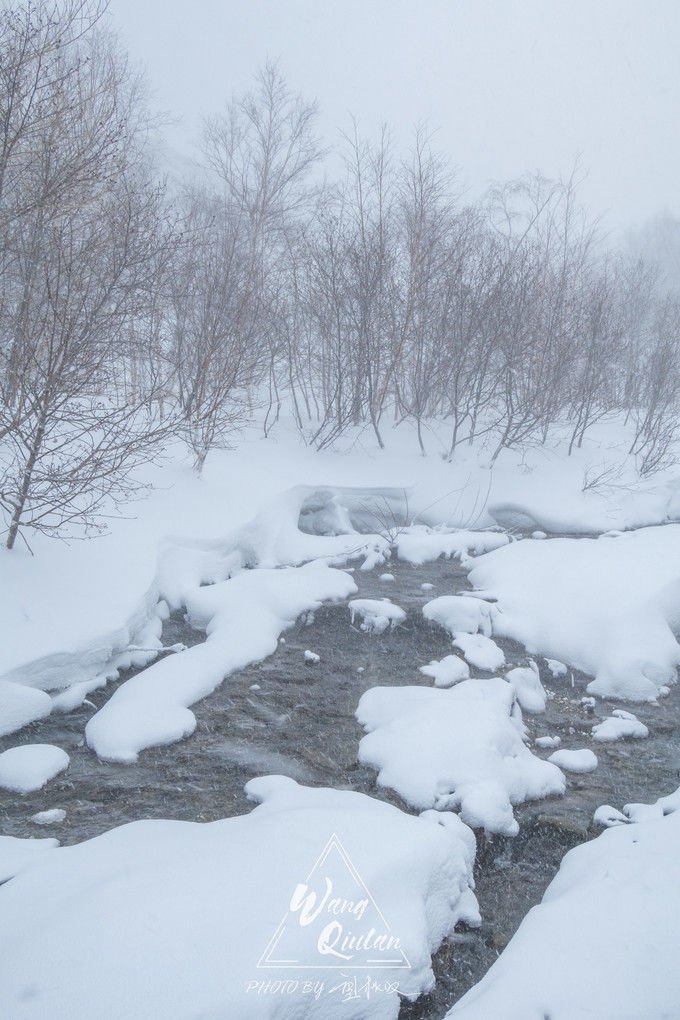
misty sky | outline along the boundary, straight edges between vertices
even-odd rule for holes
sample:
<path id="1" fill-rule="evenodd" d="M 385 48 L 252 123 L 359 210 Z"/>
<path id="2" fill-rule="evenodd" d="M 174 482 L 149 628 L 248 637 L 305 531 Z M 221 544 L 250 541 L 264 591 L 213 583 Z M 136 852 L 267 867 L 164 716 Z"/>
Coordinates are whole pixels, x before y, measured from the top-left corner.
<path id="1" fill-rule="evenodd" d="M 350 111 L 370 133 L 385 119 L 394 126 L 398 141 L 406 141 L 414 124 L 425 119 L 437 131 L 436 144 L 460 169 L 462 181 L 474 196 L 491 180 L 503 180 L 537 168 L 549 175 L 567 174 L 577 154 L 588 174 L 581 193 L 595 214 L 604 214 L 609 227 L 637 224 L 664 209 L 680 217 L 680 0 L 192 0 L 111 0 L 110 14 L 134 60 L 145 66 L 157 106 L 178 116 L 180 122 L 164 130 L 174 151 L 190 156 L 204 115 L 216 112 L 233 92 L 247 88 L 255 71 L 269 58 L 278 62 L 291 88 L 319 101 L 319 127 L 326 143 L 337 141 L 337 128 L 347 126 Z"/>

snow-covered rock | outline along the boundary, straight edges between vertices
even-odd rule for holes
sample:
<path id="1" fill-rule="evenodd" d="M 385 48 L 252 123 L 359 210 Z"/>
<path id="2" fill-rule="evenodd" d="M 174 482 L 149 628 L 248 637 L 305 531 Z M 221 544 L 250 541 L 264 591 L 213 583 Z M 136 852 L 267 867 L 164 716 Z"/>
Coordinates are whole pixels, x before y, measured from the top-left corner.
<path id="1" fill-rule="evenodd" d="M 380 581 L 386 583 L 393 583 L 395 580 L 394 575 L 390 573 L 382 573 L 379 578 Z"/>
<path id="2" fill-rule="evenodd" d="M 420 667 L 420 672 L 434 680 L 435 687 L 449 687 L 458 682 L 470 678 L 470 672 L 469 667 L 465 660 L 456 655 L 449 655 L 440 660 L 433 660 L 427 665 Z"/>
<path id="3" fill-rule="evenodd" d="M 63 809 L 55 808 L 39 812 L 31 816 L 31 820 L 34 824 L 42 826 L 56 824 L 62 822 L 66 816 L 66 811 Z"/>
<path id="4" fill-rule="evenodd" d="M 648 728 L 631 713 L 621 710 L 614 710 L 613 715 L 592 727 L 592 735 L 594 739 L 603 742 L 613 742 L 625 738 L 646 738 L 649 734 Z"/>
<path id="5" fill-rule="evenodd" d="M 538 668 L 532 660 L 528 667 L 518 667 L 509 671 L 506 675 L 506 679 L 510 682 L 515 692 L 516 697 L 523 711 L 531 713 L 540 713 L 545 711 L 547 695 L 540 680 Z"/>
<path id="6" fill-rule="evenodd" d="M 5 1015 L 25 1018 L 66 1017 L 108 1020 L 145 1015 L 179 1020 L 188 1017 L 289 1018 L 395 1020 L 402 995 L 412 999 L 434 987 L 431 955 L 459 920 L 480 923 L 471 880 L 476 845 L 472 832 L 454 816 L 430 812 L 418 818 L 358 793 L 303 787 L 280 775 L 252 780 L 245 789 L 261 805 L 247 815 L 204 824 L 161 820 L 133 822 L 77 845 L 33 854 L 37 861 L 0 888 L 0 984 Z M 359 987 L 368 978 L 380 984 L 381 990 L 346 1003 L 343 988 L 356 979 Z M 362 936 L 370 949 L 357 945 Z"/>
<path id="7" fill-rule="evenodd" d="M 393 603 L 388 599 L 377 600 L 373 599 L 356 599 L 349 602 L 351 623 L 354 623 L 356 616 L 361 619 L 360 629 L 368 633 L 380 634 L 389 629 L 393 629 L 407 618 L 403 609 Z"/>
<path id="8" fill-rule="evenodd" d="M 568 670 L 566 665 L 558 660 L 549 658 L 545 660 L 548 668 L 554 679 L 566 675 Z"/>
<path id="9" fill-rule="evenodd" d="M 412 807 L 457 810 L 468 825 L 514 836 L 519 829 L 511 807 L 524 801 L 565 792 L 565 778 L 557 767 L 534 756 L 524 742 L 524 729 L 511 686 L 500 678 L 466 680 L 447 690 L 421 687 L 376 687 L 366 692 L 359 701 L 356 717 L 368 732 L 359 745 L 359 760 L 378 769 L 378 784 L 394 790 Z"/>
<path id="10" fill-rule="evenodd" d="M 0 681 L 0 736 L 4 736 L 17 731 L 27 724 L 48 716 L 52 710 L 52 701 L 48 694 L 41 690 L 19 684 L 6 681 Z"/>
<path id="11" fill-rule="evenodd" d="M 641 1018 L 659 1020 L 677 1016 L 680 999 L 680 970 L 677 966 L 677 947 L 680 942 L 680 817 L 678 792 L 651 805 L 631 805 L 623 810 L 640 820 L 607 828 L 600 836 L 569 851 L 540 903 L 527 914 L 511 941 L 483 979 L 459 1001 L 446 1016 L 452 1020 L 539 1020 L 548 1016 L 558 1020 L 585 1020 L 589 1018 Z"/>
<path id="12" fill-rule="evenodd" d="M 70 759 L 68 754 L 58 747 L 48 744 L 27 744 L 10 748 L 0 754 L 0 787 L 21 794 L 25 794 L 41 788 L 59 773 L 68 767 Z"/>
<path id="13" fill-rule="evenodd" d="M 588 773 L 593 771 L 597 768 L 598 762 L 597 756 L 590 749 L 560 749 L 551 754 L 548 760 L 560 768 L 565 771 L 576 773 Z"/>
<path id="14" fill-rule="evenodd" d="M 556 735 L 545 735 L 536 738 L 534 742 L 536 745 L 542 748 L 555 748 L 559 746 L 561 742 L 561 738 Z"/>
<path id="15" fill-rule="evenodd" d="M 425 604 L 422 610 L 423 616 L 429 621 L 436 623 L 452 635 L 462 633 L 475 634 L 479 632 L 486 636 L 490 636 L 492 632 L 492 625 L 491 621 L 494 607 L 479 599 L 466 596 L 442 596 Z"/>
<path id="16" fill-rule="evenodd" d="M 503 651 L 492 639 L 479 634 L 456 633 L 454 638 L 453 645 L 461 650 L 468 663 L 476 668 L 488 671 L 494 671 L 500 668 L 505 662 L 505 657 Z"/>
<path id="17" fill-rule="evenodd" d="M 306 664 L 310 665 L 314 665 L 320 663 L 320 658 L 319 654 L 312 651 L 308 649 L 304 651 L 304 660 Z"/>

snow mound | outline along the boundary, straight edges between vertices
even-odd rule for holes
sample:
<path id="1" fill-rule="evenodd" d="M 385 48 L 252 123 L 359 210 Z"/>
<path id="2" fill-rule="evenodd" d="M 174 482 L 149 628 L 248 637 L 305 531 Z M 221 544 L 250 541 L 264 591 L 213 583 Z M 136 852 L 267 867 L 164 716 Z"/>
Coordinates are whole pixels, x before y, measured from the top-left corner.
<path id="1" fill-rule="evenodd" d="M 443 688 L 450 687 L 454 684 L 469 678 L 470 674 L 469 666 L 463 659 L 456 655 L 449 655 L 440 660 L 433 660 L 427 665 L 420 667 L 420 672 L 434 680 L 435 687 Z"/>
<path id="2" fill-rule="evenodd" d="M 654 701 L 663 687 L 676 681 L 676 668 L 680 663 L 680 646 L 673 635 L 680 632 L 680 526 L 673 524 L 626 533 L 614 541 L 604 537 L 597 539 L 553 539 L 545 542 L 517 541 L 478 560 L 469 575 L 472 584 L 497 598 L 499 611 L 493 618 L 494 633 L 517 639 L 532 653 L 551 656 L 596 678 L 588 685 L 588 693 L 634 701 Z"/>
<path id="3" fill-rule="evenodd" d="M 150 819 L 125 825 L 83 843 L 34 855 L 37 863 L 0 888 L 0 977 L 6 1014 L 28 1018 L 57 1016 L 111 1020 L 143 1014 L 179 1020 L 187 1017 L 290 1018 L 397 1018 L 401 993 L 411 1000 L 435 986 L 430 957 L 459 920 L 479 924 L 472 877 L 475 837 L 456 817 L 429 813 L 417 818 L 358 793 L 303 787 L 279 775 L 252 780 L 245 789 L 250 799 L 261 802 L 250 814 L 205 824 Z M 387 931 L 399 942 L 394 950 L 374 946 L 371 955 L 380 965 L 365 967 L 366 952 L 352 946 L 341 960 L 331 950 L 339 926 L 343 938 Z M 380 984 L 380 990 L 345 1003 L 341 989 L 356 977 L 359 988 L 369 978 Z M 325 877 L 332 882 L 331 901 L 326 893 Z M 284 965 L 292 959 L 300 963 L 292 970 Z"/>
<path id="4" fill-rule="evenodd" d="M 414 565 L 419 565 L 436 560 L 443 556 L 447 558 L 455 557 L 461 559 L 471 555 L 476 556 L 498 548 L 510 542 L 508 536 L 497 532 L 479 532 L 464 530 L 452 531 L 433 529 L 420 525 L 416 525 L 402 531 L 397 540 L 397 557 Z"/>
<path id="5" fill-rule="evenodd" d="M 512 940 L 482 980 L 465 995 L 446 1016 L 452 1020 L 486 1020 L 497 1017 L 506 1020 L 539 1020 L 548 1016 L 576 1020 L 599 1017 L 659 1020 L 677 1016 L 680 999 L 680 970 L 677 966 L 677 947 L 680 940 L 680 880 L 678 862 L 680 851 L 680 791 L 651 805 L 631 805 L 626 809 L 634 823 L 607 828 L 600 836 L 573 849 L 565 857 L 541 904 L 529 911 Z"/>
<path id="6" fill-rule="evenodd" d="M 534 662 L 530 661 L 529 667 L 518 667 L 509 671 L 506 675 L 506 679 L 510 682 L 515 692 L 516 697 L 523 711 L 531 713 L 544 713 L 547 700 L 547 694 L 540 680 L 538 668 Z"/>
<path id="7" fill-rule="evenodd" d="M 52 702 L 48 694 L 43 691 L 7 681 L 0 681 L 0 736 L 4 736 L 17 731 L 27 724 L 47 716 L 52 710 Z"/>
<path id="8" fill-rule="evenodd" d="M 592 728 L 592 735 L 594 739 L 603 742 L 613 742 L 625 738 L 646 738 L 649 734 L 648 728 L 638 720 L 636 716 L 623 710 L 615 710 L 612 715 Z"/>
<path id="9" fill-rule="evenodd" d="M 59 773 L 68 767 L 70 759 L 67 753 L 54 745 L 46 744 L 28 744 L 11 748 L 0 754 L 0 787 L 21 794 L 25 794 L 41 788 Z"/>
<path id="10" fill-rule="evenodd" d="M 558 678 L 567 674 L 567 666 L 558 660 L 548 658 L 546 661 L 546 665 L 554 678 Z"/>
<path id="11" fill-rule="evenodd" d="M 362 696 L 355 716 L 368 732 L 359 745 L 359 760 L 379 770 L 378 783 L 396 791 L 411 807 L 457 810 L 469 826 L 514 836 L 519 829 L 511 807 L 528 800 L 565 792 L 565 778 L 557 767 L 534 756 L 524 742 L 524 729 L 511 685 L 500 679 L 466 680 L 448 690 L 420 687 L 374 687 Z"/>
<path id="12" fill-rule="evenodd" d="M 361 630 L 367 633 L 381 634 L 388 629 L 393 629 L 406 619 L 406 612 L 388 599 L 376 600 L 370 599 L 351 600 L 348 604 L 351 616 L 351 623 L 354 623 L 356 616 L 361 619 Z"/>
<path id="13" fill-rule="evenodd" d="M 597 756 L 593 752 L 588 749 L 573 750 L 565 749 L 561 749 L 556 751 L 550 756 L 548 760 L 560 768 L 565 771 L 576 773 L 588 773 L 593 771 L 597 768 L 598 762 Z"/>
<path id="14" fill-rule="evenodd" d="M 319 654 L 312 651 L 308 649 L 304 651 L 303 657 L 306 664 L 310 665 L 314 665 L 320 663 L 320 658 Z"/>
<path id="15" fill-rule="evenodd" d="M 461 632 L 471 634 L 480 632 L 486 636 L 490 636 L 492 632 L 492 615 L 494 611 L 494 607 L 477 598 L 465 596 L 441 596 L 425 604 L 422 611 L 424 618 L 437 624 L 449 632 L 452 636 Z"/>
<path id="16" fill-rule="evenodd" d="M 479 669 L 490 671 L 494 671 L 500 668 L 505 662 L 505 657 L 501 648 L 490 638 L 480 634 L 455 633 L 453 645 L 459 648 L 470 665 Z"/>
<path id="17" fill-rule="evenodd" d="M 342 600 L 357 590 L 349 574 L 318 563 L 311 563 L 298 568 L 243 570 L 230 579 L 186 591 L 186 602 L 189 621 L 194 627 L 206 630 L 207 639 L 182 653 L 161 659 L 120 686 L 105 705 L 88 722 L 85 730 L 87 742 L 103 760 L 133 762 L 141 750 L 155 745 L 171 743 L 193 733 L 197 721 L 188 707 L 213 691 L 228 674 L 274 653 L 282 630 L 292 625 L 301 613 L 316 609 L 326 600 Z"/>

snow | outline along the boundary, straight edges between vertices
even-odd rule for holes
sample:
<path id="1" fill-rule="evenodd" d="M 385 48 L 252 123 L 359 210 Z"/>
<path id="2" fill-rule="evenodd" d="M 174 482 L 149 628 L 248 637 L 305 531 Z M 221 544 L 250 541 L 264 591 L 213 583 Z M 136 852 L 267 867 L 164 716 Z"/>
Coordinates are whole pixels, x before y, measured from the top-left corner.
<path id="1" fill-rule="evenodd" d="M 535 738 L 534 744 L 542 748 L 554 748 L 559 746 L 561 742 L 561 738 L 556 735 L 546 735 Z"/>
<path id="2" fill-rule="evenodd" d="M 242 570 L 230 578 L 208 585 L 186 584 L 183 595 L 190 624 L 206 631 L 206 641 L 175 655 L 159 660 L 121 685 L 103 707 L 88 721 L 85 732 L 88 745 L 104 760 L 133 762 L 142 749 L 175 741 L 192 734 L 197 721 L 188 707 L 213 691 L 229 673 L 271 655 L 276 649 L 280 632 L 293 624 L 301 613 L 316 609 L 326 600 L 341 600 L 356 591 L 356 585 L 348 574 L 319 563 L 311 563 L 298 568 Z"/>
<path id="3" fill-rule="evenodd" d="M 351 616 L 351 623 L 354 623 L 356 616 L 361 619 L 361 630 L 369 633 L 380 634 L 388 629 L 393 629 L 406 619 L 406 612 L 388 599 L 377 600 L 371 599 L 350 600 L 348 604 Z"/>
<path id="4" fill-rule="evenodd" d="M 671 525 L 647 528 L 612 539 L 554 539 L 545 542 L 519 541 L 477 560 L 469 576 L 474 587 L 498 600 L 498 611 L 493 618 L 494 633 L 514 638 L 525 646 L 530 653 L 553 656 L 595 678 L 588 686 L 589 694 L 639 701 L 654 701 L 665 686 L 675 682 L 680 649 L 672 631 L 680 629 L 680 525 Z"/>
<path id="5" fill-rule="evenodd" d="M 17 731 L 27 724 L 48 716 L 52 710 L 52 700 L 45 692 L 6 681 L 0 681 L 0 736 L 4 736 Z"/>
<path id="6" fill-rule="evenodd" d="M 382 573 L 379 578 L 380 581 L 386 583 L 391 583 L 395 581 L 394 575 L 390 573 Z"/>
<path id="7" fill-rule="evenodd" d="M 495 532 L 478 532 L 466 530 L 454 531 L 428 528 L 424 526 L 415 526 L 401 531 L 396 543 L 398 558 L 414 565 L 420 565 L 437 560 L 442 556 L 448 558 L 455 557 L 462 560 L 471 555 L 479 555 L 500 547 L 508 543 L 509 539 L 506 534 Z"/>
<path id="8" fill-rule="evenodd" d="M 25 794 L 41 788 L 59 773 L 68 767 L 70 759 L 67 753 L 54 745 L 44 744 L 27 744 L 8 749 L 0 754 L 0 787 L 21 794 Z"/>
<path id="9" fill-rule="evenodd" d="M 31 816 L 31 821 L 35 824 L 42 826 L 60 823 L 66 818 L 66 810 L 55 808 L 39 812 Z"/>
<path id="10" fill-rule="evenodd" d="M 646 738 L 649 734 L 648 728 L 631 713 L 621 710 L 615 710 L 612 715 L 591 728 L 593 739 L 603 742 L 613 742 L 625 738 Z"/>
<path id="11" fill-rule="evenodd" d="M 378 784 L 396 791 L 411 807 L 459 810 L 462 820 L 473 827 L 514 836 L 519 829 L 511 807 L 528 800 L 565 792 L 565 778 L 557 767 L 534 756 L 524 742 L 524 729 L 511 685 L 498 678 L 466 680 L 448 690 L 420 687 L 375 687 L 363 694 L 356 713 L 358 721 L 370 732 L 360 742 L 359 760 L 378 769 Z"/>
<path id="12" fill-rule="evenodd" d="M 245 792 L 261 805 L 246 815 L 205 824 L 159 820 L 130 823 L 81 844 L 32 854 L 36 861 L 0 888 L 0 979 L 5 1013 L 26 1019 L 53 1016 L 113 1018 L 139 1016 L 273 1018 L 397 1018 L 400 1000 L 393 983 L 411 1000 L 434 986 L 430 956 L 459 920 L 480 923 L 471 881 L 476 842 L 471 832 L 454 816 L 429 813 L 417 818 L 359 793 L 299 786 L 289 778 L 271 776 L 250 781 Z M 366 957 L 357 951 L 349 962 L 320 952 L 319 939 L 330 915 L 330 906 L 315 920 L 304 904 L 305 888 L 323 894 L 321 875 L 329 873 L 336 893 L 356 902 L 357 910 L 332 917 L 347 932 L 359 935 L 373 923 L 388 926 L 409 966 L 393 967 L 377 953 L 383 968 L 352 971 Z M 381 982 L 384 991 L 343 1004 L 339 989 L 349 972 L 362 981 L 368 975 Z M 285 918 L 279 955 L 302 961 L 295 970 L 267 965 L 275 933 Z M 329 843 L 342 848 L 354 870 L 350 871 L 337 852 L 320 871 L 313 866 Z M 297 981 L 291 994 L 273 994 L 274 982 Z M 302 987 L 315 982 L 319 998 Z M 367 890 L 365 905 L 353 894 Z M 301 925 L 300 904 L 310 923 Z"/>
<path id="13" fill-rule="evenodd" d="M 305 650 L 303 654 L 304 660 L 307 664 L 312 665 L 318 664 L 320 661 L 320 655 L 310 650 Z"/>
<path id="14" fill-rule="evenodd" d="M 546 665 L 554 678 L 558 678 L 567 674 L 567 666 L 558 660 L 548 658 L 546 661 Z"/>
<path id="15" fill-rule="evenodd" d="M 40 535 L 30 535 L 34 557 L 19 542 L 12 553 L 0 548 L 0 617 L 4 622 L 0 653 L 0 678 L 49 690 L 70 686 L 107 673 L 113 660 L 137 640 L 158 605 L 165 553 L 187 551 L 192 559 L 203 552 L 206 572 L 243 538 L 251 541 L 252 566 L 296 565 L 321 553 L 311 547 L 319 534 L 337 538 L 336 550 L 354 546 L 356 555 L 377 561 L 387 555 L 387 542 L 371 544 L 351 530 L 380 531 L 387 514 L 434 528 L 461 529 L 493 542 L 493 532 L 473 531 L 502 523 L 530 522 L 528 529 L 577 534 L 605 532 L 661 523 L 678 517 L 678 482 L 672 470 L 654 479 L 639 480 L 633 458 L 624 456 L 630 438 L 619 420 L 593 427 L 581 448 L 566 458 L 566 443 L 555 434 L 555 445 L 523 451 L 503 450 L 491 471 L 485 448 L 460 446 L 452 464 L 437 455 L 448 444 L 447 427 L 431 423 L 432 451 L 424 458 L 408 425 L 386 431 L 386 450 L 367 449 L 359 430 L 348 435 L 335 450 L 318 452 L 301 444 L 295 425 L 283 415 L 275 436 L 263 442 L 257 422 L 241 434 L 235 450 L 210 452 L 201 478 L 196 478 L 182 446 L 168 451 L 168 461 L 149 470 L 145 479 L 153 487 L 149 497 L 127 506 L 124 517 L 111 519 L 111 534 L 86 542 L 61 543 Z M 582 492 L 585 471 L 606 461 L 621 466 L 620 483 L 630 491 Z M 239 527 L 243 521 L 258 519 L 257 527 Z M 298 519 L 309 534 L 296 534 Z M 271 540 L 259 543 L 257 529 Z M 551 547 L 554 541 L 531 544 Z"/>
<path id="16" fill-rule="evenodd" d="M 598 762 L 597 756 L 589 749 L 572 750 L 568 749 L 561 749 L 556 751 L 550 756 L 548 760 L 560 768 L 565 771 L 576 773 L 588 773 L 593 771 L 597 768 Z"/>
<path id="17" fill-rule="evenodd" d="M 432 583 L 428 582 L 423 582 L 420 586 L 423 591 L 427 592 L 433 590 L 435 586 Z"/>
<path id="18" fill-rule="evenodd" d="M 0 835 L 0 885 L 21 872 L 25 868 L 37 863 L 45 851 L 59 846 L 59 841 L 54 838 L 26 838 L 26 839 Z M 0 938 L 2 938 L 2 929 L 0 925 Z"/>
<path id="19" fill-rule="evenodd" d="M 495 671 L 505 663 L 505 657 L 501 648 L 490 638 L 480 634 L 457 633 L 454 636 L 453 645 L 461 650 L 468 663 L 476 668 L 488 671 Z"/>
<path id="20" fill-rule="evenodd" d="M 449 655 L 440 660 L 433 660 L 427 665 L 420 667 L 420 672 L 434 680 L 435 687 L 444 688 L 449 687 L 458 682 L 470 678 L 469 666 L 463 659 L 456 655 Z"/>
<path id="21" fill-rule="evenodd" d="M 534 662 L 530 661 L 529 667 L 518 667 L 509 671 L 506 675 L 506 679 L 511 683 L 518 701 L 522 710 L 531 713 L 541 713 L 545 711 L 547 695 L 540 680 L 538 668 Z"/>
<path id="22" fill-rule="evenodd" d="M 480 631 L 486 636 L 490 636 L 492 632 L 492 622 L 494 607 L 479 599 L 466 596 L 442 596 L 426 603 L 423 607 L 423 615 L 426 619 L 439 625 L 453 636 L 461 632 L 475 634 Z"/>
<path id="23" fill-rule="evenodd" d="M 680 885 L 677 859 L 680 852 L 680 791 L 651 805 L 629 805 L 624 810 L 632 822 L 607 828 L 600 836 L 573 849 L 565 857 L 541 904 L 530 910 L 510 943 L 482 980 L 463 997 L 446 1016 L 454 1020 L 485 1020 L 494 1016 L 507 1020 L 540 1020 L 548 1015 L 558 1020 L 583 1020 L 602 1017 L 660 1019 L 677 1016 L 680 999 L 680 971 L 677 966 L 677 946 L 680 940 Z"/>

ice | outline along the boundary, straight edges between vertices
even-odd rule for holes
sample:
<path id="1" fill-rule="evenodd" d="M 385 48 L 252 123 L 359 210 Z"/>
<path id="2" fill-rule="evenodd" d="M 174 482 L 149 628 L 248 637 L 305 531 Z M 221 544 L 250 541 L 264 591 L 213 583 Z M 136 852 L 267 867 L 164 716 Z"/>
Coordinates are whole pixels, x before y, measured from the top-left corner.
<path id="1" fill-rule="evenodd" d="M 680 853 L 680 799 L 677 794 L 650 805 L 631 805 L 624 809 L 631 817 L 631 824 L 616 824 L 594 839 L 568 852 L 540 904 L 527 913 L 516 934 L 486 975 L 446 1016 L 456 1020 L 539 1020 L 548 1016 L 566 1020 L 593 1018 L 637 1018 L 660 1020 L 677 1016 L 680 999 L 680 970 L 677 966 L 677 946 L 680 941 L 680 883 L 678 879 L 678 857 Z M 626 815 L 613 819 L 608 805 L 601 810 L 601 820 L 628 821 Z"/>
<path id="2" fill-rule="evenodd" d="M 449 655 L 440 660 L 433 660 L 427 665 L 420 667 L 420 672 L 434 680 L 435 687 L 446 688 L 458 682 L 469 678 L 470 674 L 469 666 L 463 659 L 456 655 Z"/>
<path id="3" fill-rule="evenodd" d="M 360 741 L 359 760 L 379 770 L 378 783 L 396 791 L 411 807 L 459 810 L 461 819 L 471 826 L 513 836 L 519 829 L 511 807 L 528 800 L 565 792 L 565 778 L 557 767 L 534 756 L 524 742 L 524 729 L 511 685 L 499 678 L 466 680 L 447 690 L 421 687 L 377 687 L 365 692 L 358 705 L 357 718 L 369 733 Z"/>
<path id="4" fill-rule="evenodd" d="M 510 637 L 522 643 L 530 653 L 551 656 L 595 678 L 588 686 L 589 694 L 638 701 L 655 701 L 665 685 L 674 684 L 680 659 L 680 647 L 673 634 L 680 629 L 680 578 L 677 565 L 680 560 L 680 525 L 671 524 L 627 533 L 616 539 L 553 539 L 543 542 L 517 541 L 476 561 L 469 576 L 472 584 L 498 600 L 498 613 L 493 617 L 494 634 Z"/>
<path id="5" fill-rule="evenodd" d="M 0 888 L 0 978 L 4 1014 L 32 1020 L 56 1016 L 108 1020 L 145 1015 L 175 1020 L 188 1017 L 285 1018 L 396 1020 L 402 994 L 411 1000 L 434 986 L 431 956 L 459 922 L 480 923 L 471 880 L 476 846 L 472 832 L 454 816 L 430 812 L 417 818 L 359 793 L 301 786 L 279 775 L 252 780 L 245 789 L 250 799 L 261 803 L 249 814 L 205 824 L 160 820 L 133 822 L 77 845 L 32 854 L 36 861 Z M 358 936 L 373 926 L 388 926 L 409 966 L 389 966 L 382 949 L 373 952 L 383 966 L 352 970 L 365 961 L 357 950 L 349 961 L 319 951 L 319 939 L 329 921 Z M 299 906 L 312 891 L 322 896 L 327 873 L 339 898 L 368 893 L 361 912 L 331 914 L 331 906 L 302 926 Z M 392 988 L 348 1004 L 337 989 L 348 977 L 369 977 Z M 263 984 L 297 979 L 297 990 L 287 995 L 257 993 Z M 295 971 L 266 964 L 278 956 L 301 961 Z M 301 992 L 304 981 L 324 985 L 318 998 Z M 336 848 L 320 868 L 313 867 L 328 846 Z M 283 921 L 280 945 L 273 940 Z"/>
<path id="6" fill-rule="evenodd" d="M 348 602 L 352 624 L 357 616 L 361 619 L 360 629 L 368 633 L 380 634 L 388 629 L 393 629 L 406 619 L 406 612 L 388 599 L 379 600 L 369 599 L 355 599 Z"/>
<path id="7" fill-rule="evenodd" d="M 437 624 L 446 630 L 452 635 L 456 635 L 461 632 L 472 634 L 479 632 L 488 637 L 492 632 L 492 622 L 494 607 L 479 599 L 466 596 L 443 596 L 426 603 L 423 607 L 423 616 L 428 620 Z"/>
<path id="8" fill-rule="evenodd" d="M 548 760 L 560 768 L 565 771 L 576 773 L 588 773 L 593 771 L 597 768 L 598 762 L 597 756 L 589 749 L 572 750 L 566 749 L 561 749 L 556 751 L 550 756 Z"/>
<path id="9" fill-rule="evenodd" d="M 5 681 L 0 681 L 0 736 L 4 736 L 15 732 L 30 723 L 49 715 L 52 710 L 52 700 L 44 691 Z"/>
<path id="10" fill-rule="evenodd" d="M 469 664 L 479 669 L 490 671 L 495 671 L 505 663 L 505 657 L 501 648 L 490 638 L 480 634 L 455 633 L 453 645 L 461 650 Z"/>
<path id="11" fill-rule="evenodd" d="M 404 529 L 397 539 L 397 554 L 399 559 L 418 565 L 437 560 L 442 556 L 464 558 L 470 555 L 479 555 L 509 543 L 508 535 L 496 532 L 478 532 L 465 530 L 449 531 L 429 528 L 421 526 L 416 526 L 409 529 Z"/>
<path id="12" fill-rule="evenodd" d="M 511 670 L 506 674 L 506 678 L 512 685 L 518 702 L 523 710 L 532 713 L 541 713 L 545 711 L 547 695 L 540 680 L 538 668 L 531 660 L 528 667 L 518 667 Z"/>
<path id="13" fill-rule="evenodd" d="M 603 742 L 613 742 L 625 738 L 646 738 L 649 734 L 648 728 L 631 713 L 620 710 L 615 710 L 612 715 L 592 728 L 593 739 Z"/>
<path id="14" fill-rule="evenodd" d="M 21 794 L 25 794 L 41 788 L 59 773 L 68 767 L 70 759 L 67 753 L 54 745 L 46 744 L 25 744 L 8 749 L 0 754 L 0 787 Z"/>
<path id="15" fill-rule="evenodd" d="M 31 820 L 34 824 L 42 826 L 56 824 L 62 822 L 66 816 L 66 810 L 55 808 L 39 812 L 31 816 Z"/>
<path id="16" fill-rule="evenodd" d="M 281 631 L 293 624 L 299 615 L 319 607 L 323 601 L 344 599 L 357 589 L 349 574 L 317 562 L 297 568 L 244 570 L 227 580 L 186 590 L 185 596 L 189 619 L 193 626 L 206 630 L 206 641 L 180 654 L 161 659 L 120 686 L 105 705 L 88 721 L 85 732 L 88 743 L 101 759 L 128 762 L 134 761 L 141 750 L 154 745 L 171 743 L 193 733 L 196 721 L 189 706 L 213 691 L 229 673 L 274 653 Z"/>

